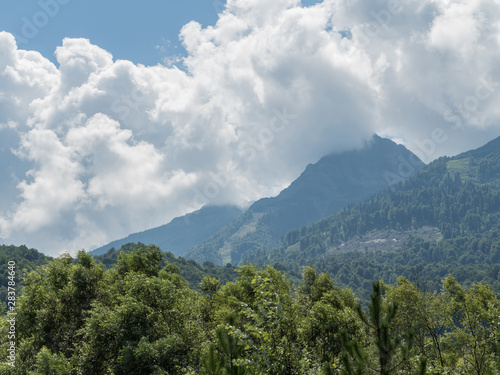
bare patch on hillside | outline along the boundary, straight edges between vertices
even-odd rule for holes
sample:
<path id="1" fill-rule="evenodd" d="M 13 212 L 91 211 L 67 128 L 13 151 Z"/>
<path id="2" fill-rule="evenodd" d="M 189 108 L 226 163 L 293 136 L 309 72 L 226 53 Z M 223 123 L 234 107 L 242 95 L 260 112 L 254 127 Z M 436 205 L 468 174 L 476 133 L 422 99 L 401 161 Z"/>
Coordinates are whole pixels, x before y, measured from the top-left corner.
<path id="1" fill-rule="evenodd" d="M 441 233 L 437 227 L 423 226 L 425 227 L 404 231 L 398 231 L 390 229 L 384 230 L 373 230 L 362 236 L 356 236 L 338 246 L 332 247 L 329 249 L 325 255 L 330 255 L 334 253 L 353 251 L 396 251 L 403 247 L 404 245 L 411 236 L 418 236 L 428 241 L 439 241 L 443 238 Z"/>
<path id="2" fill-rule="evenodd" d="M 231 257 L 232 243 L 234 240 L 243 238 L 246 235 L 256 230 L 258 222 L 265 214 L 263 213 L 253 213 L 251 219 L 240 227 L 238 231 L 231 236 L 227 241 L 225 241 L 224 245 L 219 251 L 222 257 L 223 264 L 230 263 L 231 261 Z"/>

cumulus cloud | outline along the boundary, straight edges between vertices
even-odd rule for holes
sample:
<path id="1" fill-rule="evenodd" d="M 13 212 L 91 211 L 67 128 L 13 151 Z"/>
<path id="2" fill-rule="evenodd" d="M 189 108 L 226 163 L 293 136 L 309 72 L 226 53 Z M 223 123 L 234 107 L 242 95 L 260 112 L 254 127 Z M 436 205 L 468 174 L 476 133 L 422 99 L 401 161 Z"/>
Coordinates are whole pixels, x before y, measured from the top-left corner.
<path id="1" fill-rule="evenodd" d="M 302 7 L 299 0 L 229 0 L 216 25 L 204 28 L 194 20 L 183 27 L 179 35 L 188 54 L 181 66 L 144 66 L 121 60 L 115 61 L 110 53 L 84 39 L 65 39 L 55 52 L 58 67 L 36 52 L 19 49 L 12 34 L 0 33 L 0 150 L 1 164 L 0 235 L 4 243 L 24 243 L 54 255 L 63 250 L 90 249 L 133 232 L 157 226 L 208 203 L 244 203 L 275 194 L 292 181 L 308 163 L 314 162 L 325 154 L 360 147 L 374 132 L 400 140 L 427 162 L 443 154 L 454 154 L 479 145 L 499 134 L 500 51 L 500 7 L 496 2 L 477 0 L 455 1 L 365 1 L 327 0 L 310 7 Z"/>

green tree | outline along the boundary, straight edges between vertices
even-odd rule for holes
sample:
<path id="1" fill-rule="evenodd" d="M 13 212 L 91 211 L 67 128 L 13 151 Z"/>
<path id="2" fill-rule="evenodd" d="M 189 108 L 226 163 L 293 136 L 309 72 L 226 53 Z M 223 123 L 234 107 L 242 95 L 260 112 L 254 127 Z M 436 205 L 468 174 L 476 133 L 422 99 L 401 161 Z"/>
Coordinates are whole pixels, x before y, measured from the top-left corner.
<path id="1" fill-rule="evenodd" d="M 451 313 L 449 305 L 441 293 L 434 292 L 426 294 L 419 290 L 415 284 L 411 283 L 403 277 L 399 277 L 395 286 L 388 287 L 387 296 L 388 303 L 392 303 L 398 305 L 398 310 L 393 322 L 393 328 L 399 336 L 404 336 L 406 332 L 413 332 L 413 345 L 418 351 L 420 357 L 425 358 L 435 371 L 444 371 L 447 365 L 443 344 L 444 333 L 450 329 L 450 322 L 449 317 Z"/>
<path id="2" fill-rule="evenodd" d="M 43 347 L 36 356 L 35 369 L 27 373 L 30 375 L 70 375 L 72 372 L 72 366 L 68 359 L 61 354 L 53 354 L 50 350 L 45 347 Z"/>
<path id="3" fill-rule="evenodd" d="M 150 374 L 161 370 L 171 374 L 179 374 L 182 368 L 199 357 L 199 353 L 193 350 L 196 346 L 195 341 L 204 339 L 203 333 L 200 329 L 199 318 L 199 294 L 188 289 L 186 281 L 182 282 L 179 275 L 161 271 L 158 278 L 152 271 L 152 267 L 130 267 L 125 274 L 123 266 L 109 286 L 106 294 L 110 296 L 95 304 L 82 332 L 83 343 L 78 354 L 79 367 L 83 374 L 105 373 L 110 371 L 116 374 Z M 133 264 L 132 260 L 124 258 L 122 264 Z M 151 256 L 145 256 L 145 260 L 156 259 Z M 135 264 L 148 264 L 148 262 L 136 262 Z M 154 255 L 157 249 L 150 248 Z M 130 257 L 138 256 L 131 252 Z"/>
<path id="4" fill-rule="evenodd" d="M 498 334 L 496 325 L 499 321 L 500 311 L 500 302 L 490 287 L 484 284 L 473 284 L 471 288 L 465 289 L 449 275 L 443 282 L 446 300 L 452 307 L 452 314 L 449 315 L 451 330 L 446 336 L 445 342 L 450 348 L 453 354 L 454 366 L 458 368 L 462 367 L 470 374 L 485 374 L 494 367 L 497 359 L 495 355 L 498 341 Z"/>
<path id="5" fill-rule="evenodd" d="M 217 354 L 214 343 L 210 343 L 209 347 L 208 352 L 203 354 L 201 360 L 202 364 L 201 373 L 204 375 L 220 375 L 226 372 L 224 368 L 224 360 Z"/>
<path id="6" fill-rule="evenodd" d="M 210 299 L 212 299 L 214 293 L 215 294 L 220 288 L 220 281 L 215 278 L 206 275 L 200 283 L 199 286 L 202 292 Z"/>
<path id="7" fill-rule="evenodd" d="M 368 354 L 363 354 L 359 344 L 352 340 L 348 341 L 345 336 L 346 351 L 342 357 L 344 365 L 344 372 L 348 374 L 360 374 L 367 370 L 371 372 L 383 375 L 393 374 L 404 365 L 406 364 L 409 359 L 410 351 L 413 340 L 413 334 L 411 331 L 407 333 L 406 337 L 402 337 L 391 332 L 391 327 L 395 319 L 398 306 L 396 303 L 390 303 L 384 304 L 383 295 L 384 285 L 380 282 L 373 282 L 373 291 L 370 297 L 370 302 L 368 306 L 368 316 L 358 305 L 358 312 L 359 316 L 366 326 L 370 334 L 371 344 L 374 351 L 376 364 L 371 362 Z"/>
<path id="8" fill-rule="evenodd" d="M 68 255 L 64 255 L 38 270 L 29 273 L 25 281 L 26 285 L 18 302 L 17 330 L 20 343 L 19 348 L 19 356 L 21 363 L 21 372 L 23 367 L 30 368 L 37 360 L 37 354 L 45 347 L 54 356 L 62 355 L 67 358 L 71 358 L 81 337 L 79 331 L 83 327 L 92 307 L 92 303 L 99 295 L 100 286 L 103 279 L 104 270 L 103 266 L 96 266 L 91 256 L 80 250 L 75 260 Z"/>
<path id="9" fill-rule="evenodd" d="M 245 348 L 240 344 L 237 336 L 234 332 L 235 316 L 231 314 L 227 318 L 228 322 L 226 327 L 222 326 L 217 327 L 216 331 L 216 335 L 219 347 L 220 347 L 225 359 L 221 360 L 221 363 L 225 372 L 229 375 L 243 375 L 247 372 L 245 366 L 241 364 L 238 364 L 238 360 L 241 358 Z"/>
<path id="10" fill-rule="evenodd" d="M 119 274 L 123 275 L 130 271 L 135 272 L 143 273 L 149 276 L 157 276 L 161 268 L 162 252 L 157 246 L 151 245 L 147 246 L 142 246 L 134 250 L 128 255 L 124 252 L 120 252 L 118 259 L 117 268 Z"/>
<path id="11" fill-rule="evenodd" d="M 248 368 L 263 374 L 292 374 L 299 365 L 300 356 L 298 352 L 296 311 L 290 293 L 290 284 L 283 274 L 271 267 L 261 271 L 257 270 L 254 266 L 244 265 L 238 271 L 240 276 L 235 283 L 227 283 L 216 297 L 221 306 L 216 316 L 225 317 L 233 312 L 237 312 L 234 324 L 230 329 L 230 333 L 241 342 L 245 349 L 244 357 L 238 363 L 243 364 Z"/>
<path id="12" fill-rule="evenodd" d="M 362 335 L 362 323 L 356 313 L 357 301 L 351 290 L 339 288 L 333 282 L 327 274 L 319 274 L 311 267 L 303 267 L 303 283 L 299 288 L 297 299 L 302 307 L 302 318 L 300 334 L 302 339 L 308 348 L 321 363 L 328 361 L 333 362 L 339 355 L 343 349 L 343 344 L 341 332 L 346 331 L 351 337 L 355 337 L 359 340 Z"/>

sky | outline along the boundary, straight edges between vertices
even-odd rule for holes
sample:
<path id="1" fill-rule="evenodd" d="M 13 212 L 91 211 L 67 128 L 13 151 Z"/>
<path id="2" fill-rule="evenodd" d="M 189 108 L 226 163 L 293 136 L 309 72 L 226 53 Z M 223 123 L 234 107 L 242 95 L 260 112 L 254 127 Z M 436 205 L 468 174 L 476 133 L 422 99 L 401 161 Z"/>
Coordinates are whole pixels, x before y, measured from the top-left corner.
<path id="1" fill-rule="evenodd" d="M 2 30 L 16 35 L 19 48 L 37 51 L 57 65 L 54 52 L 64 38 L 87 38 L 93 44 L 112 53 L 115 59 L 123 59 L 150 66 L 160 63 L 167 63 L 177 56 L 185 57 L 185 52 L 179 40 L 178 35 L 181 28 L 191 20 L 195 20 L 204 26 L 216 24 L 218 13 L 224 9 L 225 1 L 217 0 L 185 0 L 179 1 L 149 0 L 145 2 L 108 0 L 104 1 L 51 0 L 23 1 L 6 0 L 0 6 L 0 25 Z"/>
<path id="2" fill-rule="evenodd" d="M 360 148 L 376 133 L 404 144 L 425 162 L 478 147 L 500 135 L 500 0 L 406 0 L 394 1 L 330 0 L 316 1 L 282 0 L 237 0 L 219 1 L 201 0 L 129 2 L 107 1 L 46 0 L 23 2 L 8 0 L 0 3 L 0 243 L 31 246 L 51 255 L 92 249 L 129 234 L 158 226 L 207 204 L 235 204 L 244 206 L 262 197 L 275 195 L 295 179 L 309 163 L 313 163 L 326 154 Z"/>

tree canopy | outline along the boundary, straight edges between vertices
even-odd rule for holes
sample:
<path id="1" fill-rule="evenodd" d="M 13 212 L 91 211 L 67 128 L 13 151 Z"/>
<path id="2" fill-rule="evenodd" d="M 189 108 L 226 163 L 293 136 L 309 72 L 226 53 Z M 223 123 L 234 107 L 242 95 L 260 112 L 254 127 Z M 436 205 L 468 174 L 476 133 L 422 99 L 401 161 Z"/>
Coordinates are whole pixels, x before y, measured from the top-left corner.
<path id="1" fill-rule="evenodd" d="M 0 373 L 17 374 L 290 374 L 494 374 L 499 364 L 498 342 L 500 305 L 497 294 L 486 284 L 476 282 L 466 288 L 451 276 L 444 277 L 438 291 L 425 292 L 415 283 L 401 276 L 392 286 L 375 280 L 369 301 L 364 306 L 350 288 L 341 287 L 328 275 L 308 266 L 302 268 L 302 282 L 295 287 L 286 274 L 270 266 L 260 268 L 249 264 L 238 267 L 235 280 L 224 283 L 212 276 L 202 277 L 197 290 L 191 289 L 176 266 L 163 260 L 163 254 L 156 246 L 136 247 L 128 253 L 121 252 L 115 265 L 107 268 L 82 250 L 76 257 L 62 256 L 28 273 L 17 310 L 17 361 L 14 370 L 4 362 L 0 366 Z M 6 315 L 0 318 L 0 334 L 5 338 L 9 329 Z M 1 350 L 7 353 L 8 343 L 1 341 Z"/>

